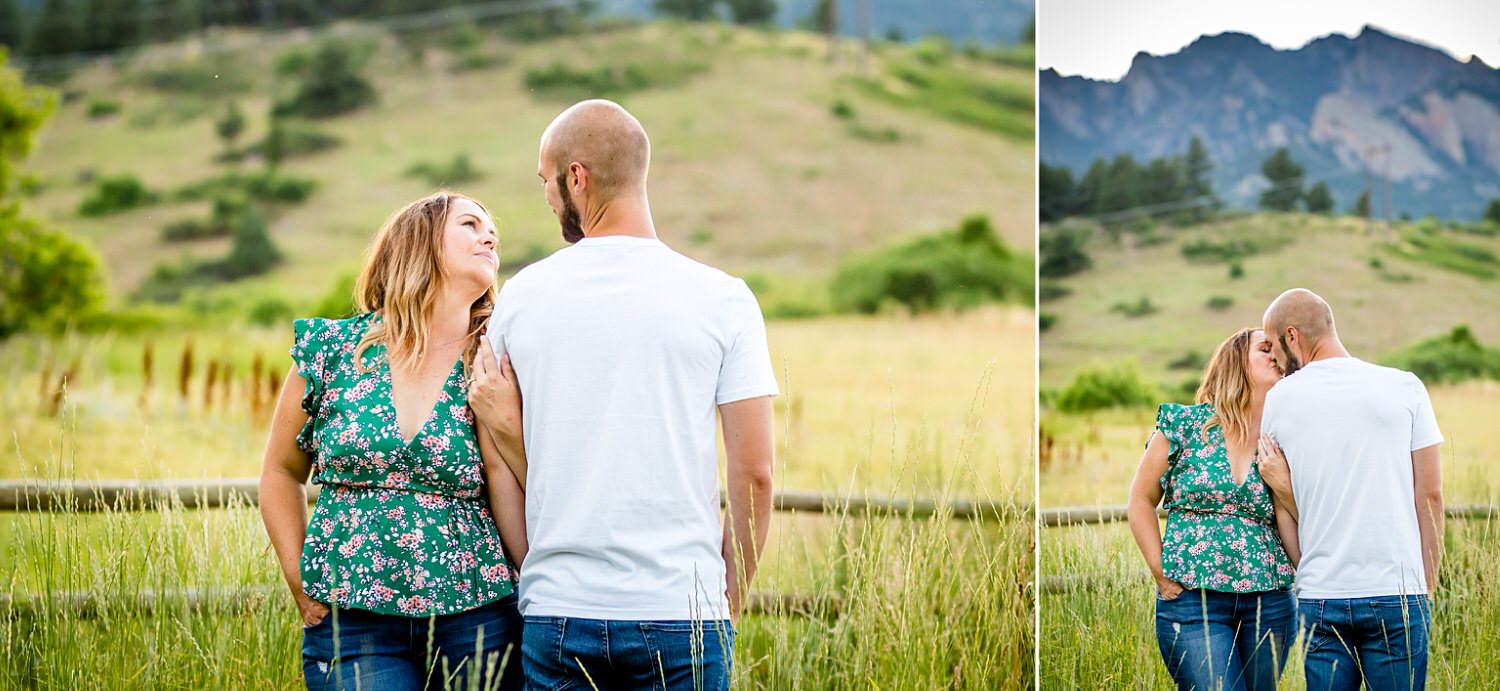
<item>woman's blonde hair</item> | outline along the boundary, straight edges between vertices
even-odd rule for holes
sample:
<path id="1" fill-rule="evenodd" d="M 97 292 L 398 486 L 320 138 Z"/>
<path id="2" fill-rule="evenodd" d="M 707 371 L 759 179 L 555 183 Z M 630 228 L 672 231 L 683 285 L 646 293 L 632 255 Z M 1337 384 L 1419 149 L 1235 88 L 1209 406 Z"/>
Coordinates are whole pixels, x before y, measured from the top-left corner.
<path id="1" fill-rule="evenodd" d="M 1213 404 L 1214 411 L 1203 427 L 1204 436 L 1215 425 L 1222 426 L 1226 438 L 1246 439 L 1249 432 L 1251 408 L 1253 401 L 1253 387 L 1248 370 L 1249 355 L 1252 335 L 1261 329 L 1254 327 L 1246 327 L 1238 331 L 1221 343 L 1207 366 L 1201 383 L 1196 393 L 1196 402 Z"/>
<path id="2" fill-rule="evenodd" d="M 414 365 L 427 350 L 429 317 L 448 277 L 441 260 L 444 230 L 453 202 L 459 199 L 467 199 L 489 213 L 482 202 L 444 189 L 408 204 L 391 215 L 378 232 L 372 244 L 368 259 L 357 280 L 353 301 L 360 312 L 378 312 L 382 318 L 370 328 L 356 347 L 355 364 L 363 372 L 362 354 L 375 343 L 385 344 L 388 358 L 394 349 L 399 358 L 391 364 Z M 468 336 L 462 353 L 465 375 L 469 373 L 478 344 L 478 338 L 494 308 L 498 291 L 493 283 L 470 306 Z"/>

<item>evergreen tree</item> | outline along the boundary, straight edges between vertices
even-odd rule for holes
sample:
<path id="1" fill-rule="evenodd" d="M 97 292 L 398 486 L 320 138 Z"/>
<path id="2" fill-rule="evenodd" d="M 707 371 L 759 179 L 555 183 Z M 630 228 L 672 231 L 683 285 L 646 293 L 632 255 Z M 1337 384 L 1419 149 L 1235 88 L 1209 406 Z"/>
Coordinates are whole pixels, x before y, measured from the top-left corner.
<path id="1" fill-rule="evenodd" d="M 23 17 L 19 0 L 0 0 L 0 47 L 4 47 L 10 54 L 19 54 L 21 49 L 24 36 L 22 23 Z"/>
<path id="2" fill-rule="evenodd" d="M 1219 207 L 1220 202 L 1213 192 L 1211 180 L 1211 173 L 1214 167 L 1206 146 L 1198 135 L 1193 135 L 1184 162 L 1183 200 L 1202 200 L 1206 204 L 1194 210 L 1190 215 L 1196 220 L 1203 220 Z"/>
<path id="3" fill-rule="evenodd" d="M 1304 201 L 1307 211 L 1311 213 L 1325 215 L 1331 213 L 1335 206 L 1335 201 L 1328 186 L 1325 182 L 1321 181 L 1307 190 Z"/>
<path id="4" fill-rule="evenodd" d="M 33 56 L 53 56 L 76 52 L 79 48 L 79 27 L 77 23 L 77 6 L 69 0 L 45 0 L 38 11 L 37 20 L 33 26 L 31 37 L 27 43 L 27 54 Z"/>
<path id="5" fill-rule="evenodd" d="M 1370 200 L 1368 192 L 1362 192 L 1353 206 L 1350 211 L 1351 215 L 1358 217 L 1368 217 L 1370 214 Z"/>
<path id="6" fill-rule="evenodd" d="M 1486 208 L 1483 219 L 1500 225 L 1500 198 L 1490 199 L 1490 201 Z"/>
<path id="7" fill-rule="evenodd" d="M 235 142 L 243 132 L 246 124 L 245 119 L 236 102 L 231 99 L 224 114 L 215 122 L 217 134 L 224 142 L 227 154 L 233 155 L 235 148 Z"/>
<path id="8" fill-rule="evenodd" d="M 1090 165 L 1076 187 L 1076 204 L 1074 208 L 1078 213 L 1089 214 L 1097 214 L 1101 212 L 1099 200 L 1105 183 L 1108 163 L 1101 157 L 1095 159 Z"/>
<path id="9" fill-rule="evenodd" d="M 1042 222 L 1054 222 L 1077 212 L 1075 206 L 1077 196 L 1071 170 L 1062 166 L 1050 166 L 1040 162 L 1038 171 L 1039 217 Z"/>
<path id="10" fill-rule="evenodd" d="M 726 0 L 730 12 L 734 22 L 743 25 L 762 25 L 770 23 L 774 19 L 777 9 L 776 0 Z"/>
<path id="11" fill-rule="evenodd" d="M 666 16 L 693 21 L 702 21 L 711 18 L 716 0 L 655 0 L 653 7 L 656 13 Z"/>
<path id="12" fill-rule="evenodd" d="M 834 0 L 818 0 L 812 13 L 809 18 L 810 26 L 815 32 L 826 34 L 830 32 L 834 25 Z"/>
<path id="13" fill-rule="evenodd" d="M 1099 213 L 1110 213 L 1130 209 L 1140 205 L 1142 169 L 1131 154 L 1119 154 L 1108 166 L 1096 205 Z"/>
<path id="14" fill-rule="evenodd" d="M 1261 208 L 1273 211 L 1292 211 L 1303 197 L 1302 180 L 1304 169 L 1293 160 L 1285 147 L 1280 147 L 1264 161 L 1262 167 L 1262 174 L 1270 183 L 1270 187 L 1261 194 L 1260 201 Z"/>

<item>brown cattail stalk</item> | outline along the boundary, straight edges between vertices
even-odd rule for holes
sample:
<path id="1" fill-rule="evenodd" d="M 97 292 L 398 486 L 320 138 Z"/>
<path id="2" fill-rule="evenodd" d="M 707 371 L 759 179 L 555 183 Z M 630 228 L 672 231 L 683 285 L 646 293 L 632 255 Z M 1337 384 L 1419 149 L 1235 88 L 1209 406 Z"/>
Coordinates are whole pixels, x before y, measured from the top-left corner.
<path id="1" fill-rule="evenodd" d="M 193 369 L 194 362 L 193 357 L 193 343 L 190 337 L 185 343 L 181 358 L 178 387 L 181 400 L 185 403 L 189 395 L 189 390 Z"/>
<path id="2" fill-rule="evenodd" d="M 212 409 L 215 384 L 218 378 L 218 362 L 213 360 L 209 360 L 203 397 L 203 409 L 206 412 Z"/>
<path id="3" fill-rule="evenodd" d="M 247 391 L 252 419 L 260 420 L 263 412 L 262 386 L 264 369 L 263 355 L 257 351 L 253 359 L 251 376 L 248 382 Z"/>
<path id="4" fill-rule="evenodd" d="M 46 413 L 50 417 L 55 417 L 59 415 L 62 403 L 65 396 L 65 391 L 70 389 L 76 381 L 80 363 L 76 356 L 69 367 L 59 378 L 56 386 L 53 390 Z"/>
<path id="5" fill-rule="evenodd" d="M 147 411 L 149 407 L 149 398 L 154 379 L 154 366 L 153 343 L 148 339 L 143 344 L 142 367 L 143 378 L 142 387 L 138 404 L 142 411 Z"/>
<path id="6" fill-rule="evenodd" d="M 232 400 L 233 366 L 232 360 L 226 359 L 221 368 L 222 394 L 222 400 L 221 405 L 224 410 L 228 411 Z"/>
<path id="7" fill-rule="evenodd" d="M 274 370 L 268 370 L 267 375 L 267 380 L 269 384 L 267 401 L 274 405 L 278 398 L 282 381 L 277 375 Z"/>

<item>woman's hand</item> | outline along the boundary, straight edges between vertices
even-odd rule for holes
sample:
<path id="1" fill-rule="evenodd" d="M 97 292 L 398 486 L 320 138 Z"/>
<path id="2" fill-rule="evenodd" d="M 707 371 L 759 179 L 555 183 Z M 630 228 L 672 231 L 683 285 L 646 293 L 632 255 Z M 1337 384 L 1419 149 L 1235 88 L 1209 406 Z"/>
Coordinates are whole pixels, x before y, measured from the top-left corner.
<path id="1" fill-rule="evenodd" d="M 1287 508 L 1291 513 L 1292 517 L 1296 518 L 1297 514 L 1288 460 L 1280 446 L 1267 435 L 1261 434 L 1258 443 L 1259 458 L 1257 462 L 1262 479 L 1273 494 L 1278 503 Z"/>
<path id="2" fill-rule="evenodd" d="M 516 375 L 507 355 L 498 362 L 487 336 L 482 336 L 473 368 L 474 376 L 469 385 L 469 404 L 480 426 L 488 430 L 500 453 L 524 489 L 526 473 L 522 420 L 522 406 L 521 393 Z"/>
<path id="3" fill-rule="evenodd" d="M 1185 591 L 1185 587 L 1178 582 L 1163 575 L 1154 576 L 1159 598 L 1166 600 L 1173 600 L 1180 596 Z"/>
<path id="4" fill-rule="evenodd" d="M 330 612 L 330 607 L 322 602 L 313 599 L 304 592 L 298 589 L 294 596 L 298 610 L 304 626 L 311 627 L 320 623 Z"/>

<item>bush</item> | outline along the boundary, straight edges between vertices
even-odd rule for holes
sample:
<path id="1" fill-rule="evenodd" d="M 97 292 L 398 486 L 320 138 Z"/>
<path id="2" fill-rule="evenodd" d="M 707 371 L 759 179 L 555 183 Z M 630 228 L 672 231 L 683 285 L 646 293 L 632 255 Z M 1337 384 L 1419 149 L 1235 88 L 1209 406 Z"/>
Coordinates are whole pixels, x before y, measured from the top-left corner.
<path id="1" fill-rule="evenodd" d="M 257 301 L 250 308 L 247 314 L 249 320 L 253 325 L 272 327 L 284 324 L 292 320 L 296 312 L 290 303 L 280 297 L 268 297 Z"/>
<path id="2" fill-rule="evenodd" d="M 5 267 L 0 273 L 0 341 L 23 331 L 56 328 L 93 313 L 103 302 L 104 290 L 98 259 L 87 247 L 63 232 L 49 230 L 34 220 L 22 217 L 18 204 L 0 205 L 0 267 Z"/>
<path id="3" fill-rule="evenodd" d="M 622 95 L 646 89 L 680 85 L 685 83 L 693 76 L 706 70 L 706 66 L 700 63 L 665 60 L 658 61 L 575 67 L 563 62 L 556 62 L 544 67 L 534 67 L 526 70 L 524 82 L 528 89 L 539 95 L 569 100 L 597 97 L 616 98 Z"/>
<path id="4" fill-rule="evenodd" d="M 92 100 L 89 104 L 87 112 L 88 117 L 92 119 L 97 119 L 117 115 L 121 110 L 121 105 L 116 100 L 102 99 Z"/>
<path id="5" fill-rule="evenodd" d="M 874 313 L 887 304 L 897 304 L 916 312 L 948 307 L 960 309 L 987 302 L 1006 301 L 1030 305 L 1034 291 L 1031 258 L 1009 250 L 991 228 L 986 217 L 976 216 L 964 220 L 958 229 L 924 237 L 846 261 L 836 275 L 831 286 L 832 301 L 837 310 Z"/>
<path id="6" fill-rule="evenodd" d="M 1229 264 L 1228 277 L 1231 279 L 1239 279 L 1244 277 L 1245 271 L 1243 265 L 1240 261 L 1234 261 Z"/>
<path id="7" fill-rule="evenodd" d="M 319 299 L 312 312 L 312 316 L 334 319 L 341 319 L 354 315 L 356 311 L 353 299 L 357 278 L 355 273 L 344 273 L 339 276 L 335 283 L 323 297 Z"/>
<path id="8" fill-rule="evenodd" d="M 1134 366 L 1128 363 L 1109 367 L 1091 368 L 1081 371 L 1065 389 L 1057 395 L 1056 407 L 1063 412 L 1082 412 L 1119 407 L 1149 406 L 1157 402 L 1160 396 L 1155 387 L 1144 380 Z"/>
<path id="9" fill-rule="evenodd" d="M 180 62 L 136 74 L 134 80 L 139 84 L 158 91 L 174 94 L 185 94 L 206 97 L 219 97 L 245 93 L 253 89 L 252 71 L 234 62 L 237 57 L 222 53 L 206 53 L 204 58 Z"/>
<path id="10" fill-rule="evenodd" d="M 1083 250 L 1090 234 L 1086 228 L 1074 227 L 1064 227 L 1041 235 L 1039 239 L 1040 260 L 1038 273 L 1045 278 L 1061 278 L 1079 273 L 1092 267 L 1091 257 Z"/>
<path id="11" fill-rule="evenodd" d="M 1181 249 L 1182 255 L 1190 261 L 1205 263 L 1212 263 L 1232 261 L 1255 255 L 1269 249 L 1269 243 L 1243 238 L 1236 238 L 1218 241 L 1206 238 L 1202 238 L 1184 244 Z"/>
<path id="12" fill-rule="evenodd" d="M 234 280 L 266 273 L 282 260 L 282 254 L 269 237 L 265 217 L 255 207 L 250 207 L 240 214 L 233 228 L 231 249 L 229 255 L 214 268 L 223 279 Z"/>
<path id="13" fill-rule="evenodd" d="M 1216 311 L 1223 311 L 1228 309 L 1234 305 L 1234 301 L 1232 297 L 1226 296 L 1213 296 L 1207 301 L 1206 305 L 1208 309 Z"/>
<path id="14" fill-rule="evenodd" d="M 1387 365 L 1412 372 L 1427 384 L 1454 383 L 1479 378 L 1500 380 L 1500 349 L 1486 347 L 1480 344 L 1467 325 L 1459 325 L 1447 334 L 1422 341 L 1394 353 L 1384 360 Z"/>
<path id="15" fill-rule="evenodd" d="M 185 219 L 170 223 L 163 228 L 162 239 L 167 242 L 177 242 L 229 236 L 242 215 L 249 210 L 249 203 L 242 195 L 226 194 L 214 199 L 211 214 L 207 220 Z"/>
<path id="16" fill-rule="evenodd" d="M 841 99 L 833 102 L 829 110 L 833 116 L 840 119 L 853 120 L 856 116 L 854 109 L 847 101 Z"/>
<path id="17" fill-rule="evenodd" d="M 317 187 L 316 180 L 271 172 L 248 174 L 231 172 L 184 186 L 172 195 L 177 201 L 198 201 L 206 199 L 218 199 L 236 196 L 262 203 L 279 203 L 294 204 L 304 202 Z"/>
<path id="18" fill-rule="evenodd" d="M 1110 310 L 1111 313 L 1119 313 L 1129 318 L 1134 318 L 1151 315 L 1159 311 L 1149 298 L 1144 296 L 1138 301 L 1133 303 L 1125 302 L 1120 302 L 1113 305 Z"/>
<path id="19" fill-rule="evenodd" d="M 1190 350 L 1186 352 L 1181 356 L 1171 361 L 1167 365 L 1168 369 L 1173 370 L 1201 370 L 1207 364 L 1206 359 L 1200 352 Z"/>
<path id="20" fill-rule="evenodd" d="M 1072 295 L 1072 289 L 1051 281 L 1043 280 L 1040 285 L 1038 297 L 1039 301 L 1044 303 Z"/>
<path id="21" fill-rule="evenodd" d="M 1038 327 L 1040 332 L 1045 332 L 1051 329 L 1057 322 L 1059 318 L 1057 314 L 1043 311 L 1038 313 Z"/>
<path id="22" fill-rule="evenodd" d="M 77 211 L 80 216 L 90 217 L 103 216 L 128 210 L 155 203 L 160 196 L 150 191 L 132 174 L 124 173 L 118 175 L 98 178 L 91 193 L 80 202 Z"/>
<path id="23" fill-rule="evenodd" d="M 455 155 L 448 163 L 419 162 L 408 168 L 405 175 L 410 178 L 420 178 L 426 180 L 431 187 L 456 186 L 482 179 L 484 175 L 481 171 L 473 167 L 469 155 L 460 153 Z"/>
<path id="24" fill-rule="evenodd" d="M 849 134 L 854 138 L 878 143 L 896 143 L 903 139 L 901 132 L 892 127 L 880 128 L 871 128 L 855 122 L 848 127 Z"/>
<path id="25" fill-rule="evenodd" d="M 331 41 L 323 44 L 304 64 L 289 60 L 284 56 L 282 68 L 294 69 L 300 80 L 293 97 L 277 105 L 276 115 L 296 115 L 316 119 L 332 118 L 373 104 L 377 101 L 375 88 L 359 73 L 367 53 L 345 43 Z"/>

